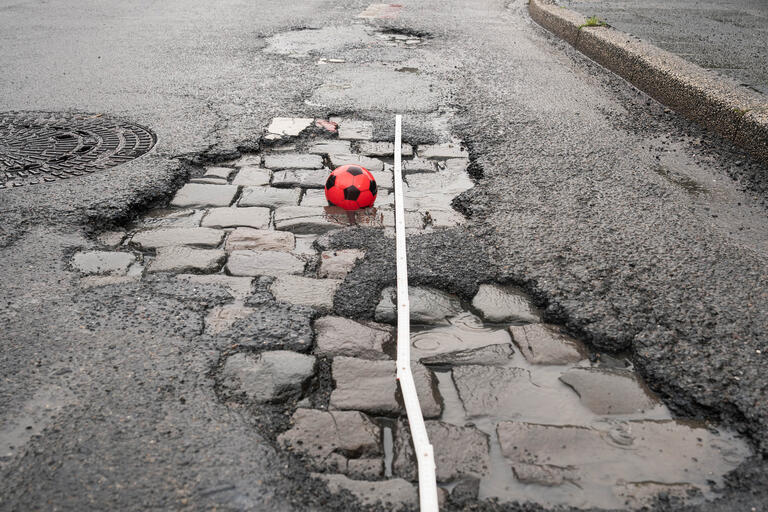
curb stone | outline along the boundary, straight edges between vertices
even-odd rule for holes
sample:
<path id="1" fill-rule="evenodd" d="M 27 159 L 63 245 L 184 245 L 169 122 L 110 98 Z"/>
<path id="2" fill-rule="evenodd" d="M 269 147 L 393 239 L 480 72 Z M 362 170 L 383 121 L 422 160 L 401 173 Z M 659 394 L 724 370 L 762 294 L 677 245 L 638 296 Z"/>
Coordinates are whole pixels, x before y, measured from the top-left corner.
<path id="1" fill-rule="evenodd" d="M 530 0 L 528 6 L 529 13 L 533 20 L 593 60 L 617 74 L 662 103 L 744 148 L 758 160 L 768 164 L 768 101 L 760 94 L 744 88 L 735 80 L 714 73 L 638 38 L 609 27 L 585 27 L 586 17 L 572 10 L 558 6 L 550 0 Z"/>

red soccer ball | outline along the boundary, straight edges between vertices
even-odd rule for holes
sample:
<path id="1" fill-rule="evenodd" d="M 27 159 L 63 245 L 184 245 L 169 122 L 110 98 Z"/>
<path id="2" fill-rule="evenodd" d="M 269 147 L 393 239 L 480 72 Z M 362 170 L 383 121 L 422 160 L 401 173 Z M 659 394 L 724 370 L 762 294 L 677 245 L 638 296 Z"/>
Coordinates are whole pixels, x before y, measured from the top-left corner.
<path id="1" fill-rule="evenodd" d="M 377 192 L 377 186 L 375 180 L 369 170 L 357 165 L 345 165 L 335 169 L 328 178 L 325 185 L 325 195 L 330 204 L 341 207 L 346 210 L 355 210 L 372 206 L 376 198 Z"/>

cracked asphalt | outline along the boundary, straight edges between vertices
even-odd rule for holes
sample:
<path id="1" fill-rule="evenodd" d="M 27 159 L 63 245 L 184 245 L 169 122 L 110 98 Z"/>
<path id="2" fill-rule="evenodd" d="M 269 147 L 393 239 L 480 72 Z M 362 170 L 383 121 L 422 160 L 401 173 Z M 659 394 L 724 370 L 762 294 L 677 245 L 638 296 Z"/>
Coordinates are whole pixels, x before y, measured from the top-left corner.
<path id="1" fill-rule="evenodd" d="M 68 262 L 74 251 L 96 247 L 95 233 L 120 225 L 167 200 L 188 177 L 192 162 L 224 160 L 258 144 L 262 128 L 275 116 L 355 115 L 375 122 L 374 139 L 391 137 L 393 113 L 404 113 L 406 142 L 436 142 L 456 132 L 469 144 L 476 186 L 455 202 L 473 221 L 465 231 L 410 236 L 413 284 L 434 285 L 468 298 L 482 281 L 510 282 L 524 287 L 545 308 L 546 316 L 601 350 L 628 353 L 648 383 L 678 415 L 717 420 L 745 435 L 757 454 L 728 477 L 722 498 L 695 510 L 760 510 L 766 507 L 768 404 L 766 400 L 768 298 L 766 199 L 766 169 L 739 150 L 680 117 L 574 51 L 530 21 L 523 1 L 405 2 L 398 17 L 369 23 L 422 35 L 426 43 L 418 49 L 383 48 L 363 42 L 334 47 L 334 31 L 346 31 L 368 4 L 362 1 L 279 3 L 271 1 L 84 2 L 75 9 L 68 2 L 9 1 L 0 6 L 1 109 L 105 113 L 153 128 L 159 139 L 153 152 L 127 164 L 67 181 L 0 191 L 0 269 L 2 273 L 0 422 L 30 422 L 30 433 L 14 434 L 23 447 L 1 461 L 0 510 L 349 510 L 350 496 L 330 496 L 299 464 L 276 450 L 273 436 L 287 418 L 279 405 L 256 410 L 221 403 L 212 377 L 227 341 L 203 334 L 205 311 L 229 299 L 220 287 L 170 283 L 163 277 L 99 288 L 83 288 Z M 395 278 L 385 244 L 358 230 L 330 238 L 331 246 L 368 247 L 372 255 L 347 278 L 361 284 L 336 295 L 335 312 L 358 318 L 371 317 L 372 298 Z M 305 55 L 265 52 L 270 36 L 294 30 L 329 27 Z M 282 310 L 267 296 L 250 305 L 263 308 L 264 322 L 305 332 L 307 315 Z M 400 77 L 409 97 L 369 102 Z M 473 510 L 530 510 L 536 506 L 489 504 L 466 506 Z M 49 415 L 28 412 L 44 395 L 55 405 Z M 321 58 L 344 58 L 342 68 L 317 61 Z M 680 509 L 670 502 L 660 502 L 656 509 Z M 361 73 L 360 81 L 346 82 L 348 73 Z"/>

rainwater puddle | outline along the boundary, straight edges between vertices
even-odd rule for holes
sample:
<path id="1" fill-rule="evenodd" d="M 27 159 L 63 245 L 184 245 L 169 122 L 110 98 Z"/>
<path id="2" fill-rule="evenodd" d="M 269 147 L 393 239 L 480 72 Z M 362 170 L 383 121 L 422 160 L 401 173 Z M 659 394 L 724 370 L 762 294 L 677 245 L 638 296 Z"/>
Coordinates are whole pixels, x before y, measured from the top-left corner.
<path id="1" fill-rule="evenodd" d="M 673 419 L 669 411 L 625 363 L 602 354 L 594 364 L 586 358 L 587 350 L 570 337 L 559 334 L 554 326 L 532 324 L 517 326 L 485 323 L 472 313 L 464 312 L 447 320 L 449 325 L 413 327 L 412 355 L 434 369 L 444 407 L 440 421 L 462 427 L 474 427 L 488 436 L 490 465 L 486 474 L 480 475 L 479 499 L 497 498 L 501 501 L 535 502 L 548 507 L 566 505 L 583 508 L 639 508 L 650 504 L 660 492 L 694 502 L 717 497 L 713 489 L 722 483 L 722 477 L 751 454 L 747 444 L 733 434 L 706 424 Z M 552 360 L 562 362 L 570 352 L 573 361 L 563 364 L 534 364 L 530 361 Z M 449 491 L 457 481 L 439 482 Z"/>

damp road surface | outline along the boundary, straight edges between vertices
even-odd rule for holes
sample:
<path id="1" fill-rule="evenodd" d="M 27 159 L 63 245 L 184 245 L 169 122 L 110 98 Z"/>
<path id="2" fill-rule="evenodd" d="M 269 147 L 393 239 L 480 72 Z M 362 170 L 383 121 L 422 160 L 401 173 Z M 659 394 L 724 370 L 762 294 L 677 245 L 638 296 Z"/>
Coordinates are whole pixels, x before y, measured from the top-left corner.
<path id="1" fill-rule="evenodd" d="M 78 4 L 32 1 L 0 4 L 0 173 L 1 354 L 0 361 L 0 510 L 300 510 L 415 509 L 417 488 L 408 430 L 394 377 L 392 181 L 394 113 L 404 114 L 404 164 L 413 331 L 414 375 L 436 454 L 443 507 L 449 510 L 636 509 L 718 511 L 766 508 L 768 409 L 765 395 L 768 237 L 765 168 L 583 57 L 529 20 L 524 1 L 304 2 L 87 2 Z M 324 202 L 329 170 L 348 163 L 368 168 L 377 185 L 375 206 L 350 216 Z M 355 173 L 338 184 L 346 198 L 373 193 L 370 181 Z"/>

